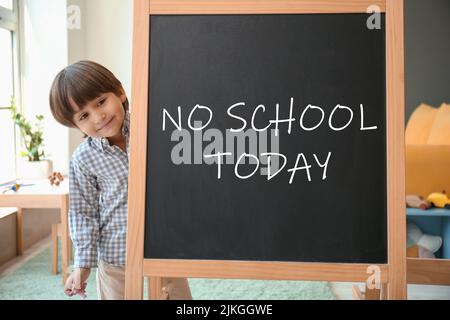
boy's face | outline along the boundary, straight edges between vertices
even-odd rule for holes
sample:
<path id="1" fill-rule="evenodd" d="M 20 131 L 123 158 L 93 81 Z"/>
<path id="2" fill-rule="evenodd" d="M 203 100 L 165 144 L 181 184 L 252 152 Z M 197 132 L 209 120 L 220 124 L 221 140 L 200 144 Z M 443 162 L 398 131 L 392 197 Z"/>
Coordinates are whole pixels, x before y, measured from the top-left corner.
<path id="1" fill-rule="evenodd" d="M 78 107 L 73 104 L 75 112 L 73 121 L 78 128 L 88 136 L 96 138 L 113 138 L 121 135 L 121 131 L 125 115 L 125 111 L 123 105 L 127 98 L 124 93 L 120 96 L 115 95 L 115 94 L 111 92 L 109 93 L 104 93 L 97 98 L 91 101 L 81 108 Z"/>

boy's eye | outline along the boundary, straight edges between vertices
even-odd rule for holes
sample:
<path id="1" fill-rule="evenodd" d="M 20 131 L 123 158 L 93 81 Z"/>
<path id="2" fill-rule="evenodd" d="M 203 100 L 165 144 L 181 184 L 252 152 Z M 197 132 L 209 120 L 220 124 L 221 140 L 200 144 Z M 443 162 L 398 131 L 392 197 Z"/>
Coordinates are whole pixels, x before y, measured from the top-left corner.
<path id="1" fill-rule="evenodd" d="M 106 100 L 106 98 L 104 98 L 100 100 L 97 104 L 97 106 L 100 106 L 104 104 Z"/>
<path id="2" fill-rule="evenodd" d="M 79 121 L 81 121 L 85 119 L 86 117 L 87 119 L 87 114 L 85 113 L 81 115 L 79 119 Z"/>

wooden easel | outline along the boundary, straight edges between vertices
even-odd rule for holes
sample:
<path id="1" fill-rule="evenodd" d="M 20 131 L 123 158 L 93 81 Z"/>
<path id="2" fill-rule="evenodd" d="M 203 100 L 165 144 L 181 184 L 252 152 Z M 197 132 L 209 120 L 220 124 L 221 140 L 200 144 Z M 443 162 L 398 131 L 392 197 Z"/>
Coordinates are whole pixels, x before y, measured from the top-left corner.
<path id="1" fill-rule="evenodd" d="M 429 259 L 407 258 L 407 284 L 441 285 L 450 286 L 450 260 L 444 259 Z M 366 287 L 365 291 L 363 293 L 357 285 L 352 285 L 352 295 L 355 300 L 382 300 L 386 299 L 386 288 L 383 284 L 381 289 L 370 289 Z"/>
<path id="2" fill-rule="evenodd" d="M 386 296 L 387 290 L 387 288 L 385 284 L 383 284 L 380 289 L 369 289 L 366 284 L 366 288 L 364 292 L 361 292 L 361 291 L 357 285 L 353 285 L 352 288 L 352 293 L 354 300 L 384 300 L 388 297 Z"/>
<path id="3" fill-rule="evenodd" d="M 387 133 L 387 171 L 388 251 L 388 263 L 379 266 L 381 272 L 380 281 L 386 288 L 386 298 L 391 299 L 406 299 L 406 230 L 404 200 L 404 121 L 403 0 L 314 0 L 264 0 L 192 1 L 170 0 L 135 0 L 134 9 L 133 93 L 133 110 L 131 118 L 132 127 L 140 129 L 132 131 L 129 188 L 129 211 L 127 249 L 126 284 L 126 299 L 142 299 L 144 276 L 150 277 L 150 299 L 163 299 L 162 277 L 258 279 L 360 282 L 366 282 L 368 264 L 306 263 L 274 262 L 224 261 L 144 259 L 145 192 L 146 188 L 146 151 L 142 146 L 147 146 L 148 87 L 150 20 L 152 15 L 215 14 L 284 14 L 365 13 L 370 6 L 376 5 L 386 14 L 387 68 L 387 117 L 386 121 Z"/>

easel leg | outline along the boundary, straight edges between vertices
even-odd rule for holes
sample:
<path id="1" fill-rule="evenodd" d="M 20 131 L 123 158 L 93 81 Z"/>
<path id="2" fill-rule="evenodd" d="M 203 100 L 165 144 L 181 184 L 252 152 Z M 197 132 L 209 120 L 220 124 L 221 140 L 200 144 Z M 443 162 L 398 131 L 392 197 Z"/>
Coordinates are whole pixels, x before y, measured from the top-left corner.
<path id="1" fill-rule="evenodd" d="M 62 282 L 64 286 L 70 272 L 68 269 L 70 264 L 69 247 L 71 243 L 69 234 L 68 219 L 68 195 L 64 195 L 61 199 L 61 206 L 60 210 L 61 220 L 61 227 L 62 261 Z"/>
<path id="2" fill-rule="evenodd" d="M 159 300 L 163 299 L 163 289 L 162 291 L 163 283 L 163 279 L 159 277 L 148 277 L 148 296 L 149 300 Z"/>
<path id="3" fill-rule="evenodd" d="M 24 253 L 23 234 L 23 210 L 22 208 L 18 208 L 17 213 L 16 227 L 17 245 L 17 255 L 21 257 Z"/>
<path id="4" fill-rule="evenodd" d="M 361 292 L 361 291 L 357 285 L 353 285 L 352 287 L 352 291 L 353 299 L 356 300 L 385 300 L 387 297 L 387 284 L 381 284 L 381 288 L 379 289 L 369 289 L 366 284 L 365 292 Z"/>
<path id="5" fill-rule="evenodd" d="M 381 285 L 381 289 L 380 298 L 382 300 L 387 300 L 387 285 L 386 283 L 382 283 Z"/>
<path id="6" fill-rule="evenodd" d="M 52 275 L 56 275 L 58 272 L 58 239 L 57 224 L 52 224 L 52 230 L 51 234 L 52 242 Z"/>
<path id="7" fill-rule="evenodd" d="M 364 300 L 364 295 L 361 291 L 357 285 L 352 285 L 352 295 L 354 300 Z"/>
<path id="8" fill-rule="evenodd" d="M 380 300 L 381 294 L 381 289 L 369 289 L 366 285 L 365 300 Z"/>

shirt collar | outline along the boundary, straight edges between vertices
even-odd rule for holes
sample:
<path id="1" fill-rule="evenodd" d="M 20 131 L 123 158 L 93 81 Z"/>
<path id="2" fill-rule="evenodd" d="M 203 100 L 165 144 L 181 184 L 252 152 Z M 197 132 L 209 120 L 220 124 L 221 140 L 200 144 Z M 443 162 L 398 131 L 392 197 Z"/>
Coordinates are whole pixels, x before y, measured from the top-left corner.
<path id="1" fill-rule="evenodd" d="M 125 136 L 127 144 L 128 144 L 129 135 L 130 131 L 130 115 L 129 110 L 125 112 L 124 120 L 122 128 L 122 134 Z M 96 146 L 102 151 L 105 151 L 105 148 L 110 147 L 110 144 L 107 138 L 96 138 L 90 137 L 91 140 L 94 144 Z"/>
<path id="2" fill-rule="evenodd" d="M 125 113 L 124 121 L 122 129 L 122 134 L 127 138 L 129 138 L 130 128 L 130 114 L 127 110 Z"/>

